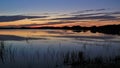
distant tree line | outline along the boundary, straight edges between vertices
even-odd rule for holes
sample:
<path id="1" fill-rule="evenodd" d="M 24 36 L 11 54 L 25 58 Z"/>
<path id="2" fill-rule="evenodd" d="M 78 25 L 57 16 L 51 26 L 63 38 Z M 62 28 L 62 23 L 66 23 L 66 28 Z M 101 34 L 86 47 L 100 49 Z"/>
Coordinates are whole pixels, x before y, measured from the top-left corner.
<path id="1" fill-rule="evenodd" d="M 67 30 L 71 30 L 75 32 L 82 32 L 91 31 L 93 33 L 99 32 L 100 33 L 111 34 L 116 35 L 120 35 L 120 24 L 118 25 L 112 25 L 98 26 L 87 27 L 77 26 L 79 25 L 70 27 L 69 26 L 59 27 L 47 27 L 49 26 L 43 27 L 32 28 L 28 27 L 22 27 L 18 28 L 12 27 L 8 27 L 4 28 L 0 27 L 0 29 L 58 29 Z"/>

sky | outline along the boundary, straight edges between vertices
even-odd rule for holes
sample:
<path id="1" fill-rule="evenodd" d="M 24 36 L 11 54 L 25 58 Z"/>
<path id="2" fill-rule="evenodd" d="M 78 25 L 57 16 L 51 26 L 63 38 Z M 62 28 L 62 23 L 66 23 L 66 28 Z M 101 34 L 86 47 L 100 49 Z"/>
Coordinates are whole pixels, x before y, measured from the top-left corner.
<path id="1" fill-rule="evenodd" d="M 72 26 L 76 25 L 87 26 L 94 26 L 92 25 L 98 26 L 112 24 L 120 24 L 120 19 L 119 21 L 120 15 L 120 0 L 0 0 L 0 27 L 12 27 L 27 26 L 32 27 L 49 26 Z"/>

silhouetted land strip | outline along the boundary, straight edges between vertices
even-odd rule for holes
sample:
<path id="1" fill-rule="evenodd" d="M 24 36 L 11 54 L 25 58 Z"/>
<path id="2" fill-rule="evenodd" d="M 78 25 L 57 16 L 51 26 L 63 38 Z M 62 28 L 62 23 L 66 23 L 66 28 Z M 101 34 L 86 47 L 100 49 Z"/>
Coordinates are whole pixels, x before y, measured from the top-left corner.
<path id="1" fill-rule="evenodd" d="M 91 31 L 93 33 L 99 32 L 100 33 L 109 34 L 116 35 L 120 35 L 120 25 L 106 25 L 104 26 L 97 26 L 99 27 L 95 26 L 89 27 L 75 26 L 69 27 L 70 26 L 58 27 L 47 27 L 49 26 L 43 27 L 39 27 L 35 28 L 25 27 L 16 28 L 10 27 L 12 28 L 8 27 L 10 28 L 0 28 L 1 29 L 55 29 L 68 30 L 72 30 L 74 32 L 82 32 Z"/>

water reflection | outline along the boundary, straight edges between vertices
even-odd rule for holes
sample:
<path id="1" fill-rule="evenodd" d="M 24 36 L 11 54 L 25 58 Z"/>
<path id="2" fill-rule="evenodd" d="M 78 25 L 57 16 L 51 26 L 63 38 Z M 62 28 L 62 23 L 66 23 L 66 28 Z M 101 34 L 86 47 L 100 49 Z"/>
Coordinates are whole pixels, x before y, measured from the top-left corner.
<path id="1" fill-rule="evenodd" d="M 101 67 L 99 68 L 108 67 L 120 67 L 120 45 L 120 41 L 119 43 L 120 38 L 119 36 L 109 35 L 105 35 L 100 33 L 96 33 L 96 34 L 88 32 L 84 33 L 84 32 L 79 33 L 75 33 L 71 31 L 53 30 L 13 30 L 12 29 L 10 33 L 6 30 L 2 30 L 0 33 L 0 68 L 80 68 L 78 67 L 85 68 L 92 68 Z M 27 38 L 27 42 L 26 40 Z"/>
<path id="2" fill-rule="evenodd" d="M 0 35 L 0 40 L 4 40 L 7 41 L 8 40 L 9 41 L 14 40 L 12 41 L 16 41 L 29 40 L 41 40 L 39 39 L 44 40 L 47 38 L 37 38 L 27 37 L 23 37 L 11 35 Z"/>

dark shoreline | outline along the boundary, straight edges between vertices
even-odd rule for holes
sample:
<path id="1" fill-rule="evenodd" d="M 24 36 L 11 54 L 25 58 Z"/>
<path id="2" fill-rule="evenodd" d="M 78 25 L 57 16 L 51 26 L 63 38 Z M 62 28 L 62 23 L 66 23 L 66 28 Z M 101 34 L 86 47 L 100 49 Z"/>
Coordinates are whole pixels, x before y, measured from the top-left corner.
<path id="1" fill-rule="evenodd" d="M 0 30 L 5 29 L 48 29 L 61 30 L 72 30 L 74 32 L 82 32 L 91 31 L 93 33 L 99 32 L 100 33 L 109 34 L 116 35 L 120 35 L 120 25 L 106 25 L 104 26 L 97 26 L 99 27 L 95 26 L 89 27 L 75 26 L 70 27 L 66 26 L 62 27 L 39 27 L 35 28 L 25 27 L 15 28 L 11 27 L 5 28 L 0 27 Z"/>

